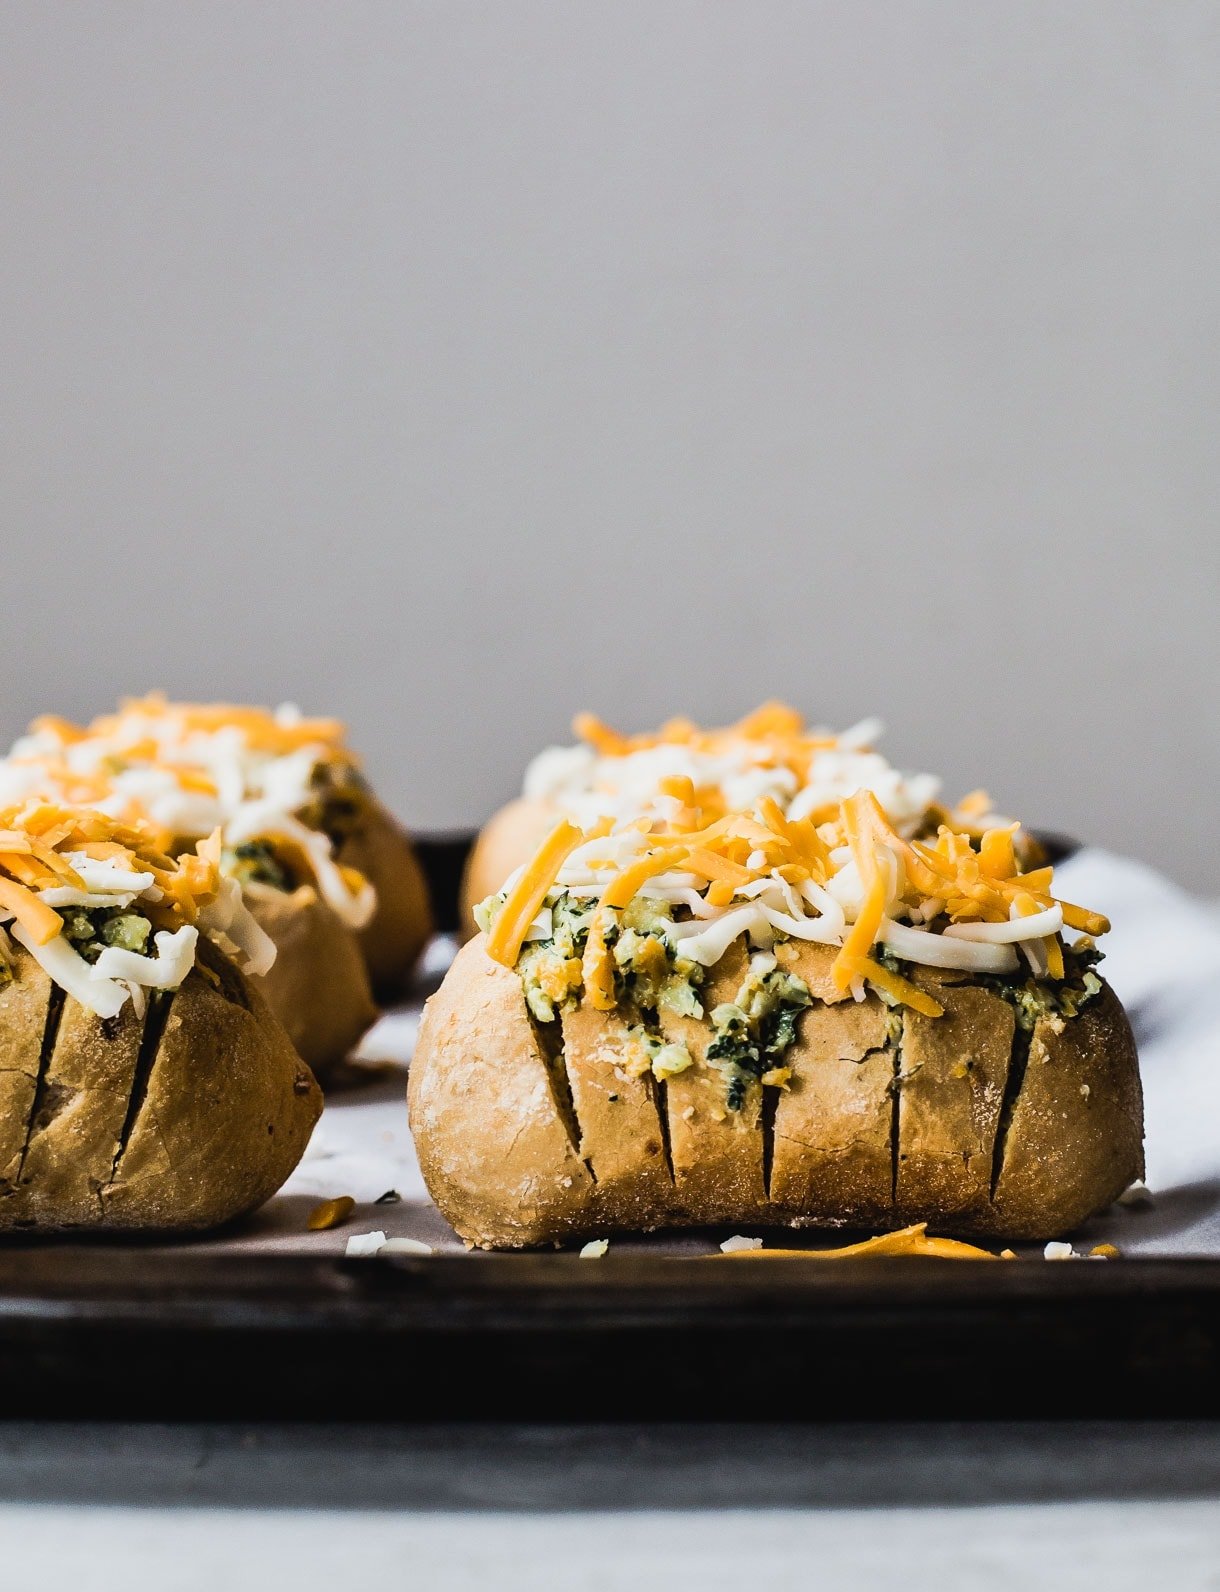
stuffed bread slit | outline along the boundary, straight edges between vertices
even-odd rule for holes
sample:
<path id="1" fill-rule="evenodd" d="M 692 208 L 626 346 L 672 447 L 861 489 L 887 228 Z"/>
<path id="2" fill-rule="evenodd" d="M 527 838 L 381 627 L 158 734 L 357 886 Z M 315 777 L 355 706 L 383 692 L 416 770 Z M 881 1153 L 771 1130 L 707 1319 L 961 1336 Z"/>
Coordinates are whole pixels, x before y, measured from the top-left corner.
<path id="1" fill-rule="evenodd" d="M 900 1211 L 918 1208 L 931 1199 L 949 1220 L 986 1217 L 991 1198 L 998 1132 L 1017 1027 L 1013 1006 L 993 991 L 963 982 L 961 975 L 919 973 L 914 982 L 933 995 L 944 1011 L 937 1020 L 910 1009 L 903 1013 L 898 1094 L 899 1139 L 894 1198 Z"/>
<path id="2" fill-rule="evenodd" d="M 577 1003 L 564 1009 L 559 1017 L 559 1064 L 564 1068 L 578 1134 L 578 1151 L 595 1181 L 598 1204 L 624 1213 L 630 1224 L 646 1230 L 664 1220 L 673 1200 L 673 1182 L 666 1152 L 666 1133 L 661 1117 L 663 1085 L 651 1074 L 648 1038 L 636 1013 L 602 1013 Z"/>
<path id="3" fill-rule="evenodd" d="M 1007 1104 L 988 1216 L 997 1231 L 1029 1227 L 1050 1184 L 1066 1212 L 1074 1213 L 1073 1226 L 1144 1174 L 1141 1132 L 1143 1105 L 1135 1043 L 1123 1008 L 1109 985 L 1102 985 L 1094 998 L 1068 1019 L 1057 1013 L 1037 1017 L 1029 1037 L 1018 1088 Z"/>
<path id="4" fill-rule="evenodd" d="M 474 940 L 460 950 L 445 980 L 451 998 L 428 1006 L 429 1040 L 438 1064 L 410 1074 L 414 1131 L 436 1179 L 453 1188 L 468 1231 L 499 1233 L 506 1248 L 555 1241 L 578 1227 L 596 1185 L 561 1115 L 550 1075 L 550 1064 L 537 1035 L 516 974 L 487 957 Z M 448 1131 L 452 1125 L 464 1123 L 476 1131 L 488 1155 L 470 1155 L 471 1145 Z"/>
<path id="5" fill-rule="evenodd" d="M 44 1062 L 54 1044 L 54 1029 L 58 1024 L 64 994 L 26 953 L 13 951 L 11 960 L 21 964 L 21 976 L 0 980 L 0 1192 L 16 1183 L 32 1130 L 35 1101 Z"/>
<path id="6" fill-rule="evenodd" d="M 145 1022 L 129 1002 L 117 1016 L 100 1023 L 95 1014 L 70 997 L 63 1002 L 50 1051 L 38 1083 L 16 1186 L 24 1196 L 26 1219 L 65 1225 L 85 1225 L 102 1218 L 102 1192 L 112 1177 L 135 1084 Z"/>
<path id="7" fill-rule="evenodd" d="M 279 1032 L 257 988 L 210 943 L 202 942 L 196 966 L 180 990 L 150 1007 L 144 1019 L 153 1040 L 119 1157 L 101 1194 L 105 1223 L 122 1227 L 208 1228 L 260 1207 L 277 1191 L 302 1156 L 322 1105 L 317 1085 Z"/>
<path id="8" fill-rule="evenodd" d="M 1133 1049 L 1120 1008 L 1108 991 L 1070 1020 L 1040 1018 L 1000 1136 L 1002 1079 L 1016 1026 L 1012 1007 L 987 988 L 954 986 L 953 1009 L 975 1025 L 982 1009 L 994 1021 L 967 1050 L 947 1030 L 939 1053 L 924 1037 L 918 1014 L 896 1015 L 877 997 L 833 1003 L 815 1000 L 798 1016 L 786 1087 L 753 1084 L 735 1109 L 727 1107 L 723 1074 L 705 1063 L 714 1031 L 689 1018 L 659 1020 L 667 1039 L 680 1035 L 693 1064 L 665 1082 L 675 1176 L 669 1181 L 648 1080 L 623 1076 L 615 1058 L 630 1050 L 632 1025 L 584 1005 L 564 1012 L 560 1032 L 579 1136 L 577 1143 L 552 1085 L 549 1062 L 514 976 L 489 960 L 477 939 L 460 951 L 454 977 L 430 1003 L 410 1082 L 412 1120 L 425 1178 L 443 1212 L 467 1241 L 493 1248 L 558 1242 L 599 1233 L 694 1225 L 895 1227 L 923 1219 L 949 1231 L 1040 1239 L 1068 1232 L 1142 1173 Z M 487 979 L 496 993 L 480 987 L 480 1046 L 461 990 Z M 773 1097 L 769 1187 L 763 1188 L 766 1096 Z M 498 1146 L 494 1156 L 478 1153 L 482 1142 Z"/>
<path id="9" fill-rule="evenodd" d="M 763 1086 L 759 1076 L 716 1054 L 722 1035 L 700 1019 L 660 1008 L 657 1021 L 667 1042 L 685 1047 L 692 1065 L 667 1079 L 666 1104 L 674 1186 L 671 1210 L 696 1223 L 724 1223 L 761 1209 L 765 1203 L 763 1140 Z M 724 955 L 701 994 L 706 1012 L 734 1006 L 749 968 L 744 948 L 737 942 Z"/>

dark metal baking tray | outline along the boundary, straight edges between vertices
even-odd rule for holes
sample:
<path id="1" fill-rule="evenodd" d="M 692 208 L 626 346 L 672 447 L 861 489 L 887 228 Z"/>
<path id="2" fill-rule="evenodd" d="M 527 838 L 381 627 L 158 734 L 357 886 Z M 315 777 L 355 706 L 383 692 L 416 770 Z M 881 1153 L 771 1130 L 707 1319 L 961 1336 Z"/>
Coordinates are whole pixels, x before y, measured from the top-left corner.
<path id="1" fill-rule="evenodd" d="M 1217 1415 L 1220 1410 L 1220 1260 L 1157 1258 L 1059 1265 L 911 1260 L 811 1262 L 764 1255 L 729 1261 L 622 1252 L 591 1262 L 560 1254 L 401 1257 L 373 1262 L 314 1255 L 244 1255 L 128 1242 L 50 1243 L 18 1240 L 0 1248 L 0 1409 L 10 1416 L 62 1417 L 592 1421 Z M 469 836 L 425 837 L 419 845 L 444 928 L 454 922 L 457 886 Z"/>

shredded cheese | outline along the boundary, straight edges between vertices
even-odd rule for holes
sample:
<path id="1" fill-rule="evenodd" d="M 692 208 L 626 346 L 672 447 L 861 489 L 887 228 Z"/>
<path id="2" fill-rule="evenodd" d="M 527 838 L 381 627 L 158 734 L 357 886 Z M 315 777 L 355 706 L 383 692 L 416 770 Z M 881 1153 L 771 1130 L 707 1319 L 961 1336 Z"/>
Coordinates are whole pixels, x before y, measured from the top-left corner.
<path id="1" fill-rule="evenodd" d="M 100 1017 L 114 1017 L 131 998 L 142 1011 L 143 991 L 177 989 L 194 966 L 200 926 L 235 952 L 242 963 L 265 971 L 275 951 L 242 904 L 235 882 L 220 875 L 218 841 L 175 860 L 160 851 L 157 835 L 144 825 L 122 823 L 99 812 L 38 799 L 0 811 L 4 848 L 0 853 L 0 925 L 34 958 L 54 982 Z M 111 943 L 105 938 L 110 916 L 129 913 L 144 928 L 134 941 Z M 72 938 L 68 937 L 66 913 L 73 919 Z M 144 940 L 152 950 L 135 949 Z"/>
<path id="2" fill-rule="evenodd" d="M 550 833 L 537 854 L 524 870 L 508 894 L 487 943 L 488 956 L 508 966 L 514 966 L 531 923 L 537 914 L 564 861 L 587 837 L 568 820 L 561 820 Z"/>
<path id="3" fill-rule="evenodd" d="M 124 822 L 138 822 L 158 833 L 162 850 L 198 841 L 219 829 L 227 847 L 259 840 L 301 872 L 346 925 L 357 931 L 369 923 L 377 903 L 371 886 L 356 870 L 337 865 L 331 840 L 317 824 L 319 770 L 341 781 L 354 775 L 358 762 L 345 743 L 343 725 L 332 719 L 305 718 L 291 706 L 275 710 L 225 704 L 172 703 L 158 693 L 122 703 L 118 712 L 99 717 L 86 727 L 52 716 L 40 717 L 0 764 L 0 805 L 38 796 L 94 808 Z"/>
<path id="4" fill-rule="evenodd" d="M 0 909 L 4 909 L 22 928 L 35 944 L 43 946 L 62 931 L 62 919 L 24 884 L 0 875 Z"/>
<path id="5" fill-rule="evenodd" d="M 487 942 L 490 955 L 513 967 L 527 938 L 548 938 L 554 907 L 564 895 L 596 900 L 580 958 L 582 997 L 597 1009 L 610 1010 L 619 999 L 611 929 L 637 895 L 668 906 L 663 934 L 672 955 L 698 967 L 713 968 L 737 938 L 767 952 L 779 937 L 834 947 L 831 975 L 838 992 L 861 999 L 869 985 L 891 1003 L 935 1019 L 944 1014 L 940 1001 L 888 961 L 997 977 L 1015 974 L 1023 955 L 1037 977 L 1061 982 L 1066 975 L 1063 934 L 1070 927 L 1096 935 L 1109 927 L 1100 915 L 1055 899 L 1050 866 L 1028 867 L 1029 849 L 1016 822 L 993 817 L 986 793 L 975 792 L 954 810 L 926 802 L 915 825 L 908 806 L 893 810 L 879 784 L 864 781 L 833 799 L 808 802 L 810 771 L 819 757 L 859 758 L 861 742 L 809 733 L 792 710 L 771 703 L 728 731 L 701 731 L 687 721 L 674 721 L 655 736 L 625 737 L 585 718 L 578 723 L 605 781 L 589 798 L 612 809 L 591 835 L 569 810 L 532 861 L 510 883 Z M 753 787 L 747 799 L 731 800 L 727 764 L 713 778 L 708 759 L 724 756 L 729 746 L 754 758 L 732 766 L 776 778 Z M 647 788 L 614 778 L 613 764 L 632 764 Z"/>

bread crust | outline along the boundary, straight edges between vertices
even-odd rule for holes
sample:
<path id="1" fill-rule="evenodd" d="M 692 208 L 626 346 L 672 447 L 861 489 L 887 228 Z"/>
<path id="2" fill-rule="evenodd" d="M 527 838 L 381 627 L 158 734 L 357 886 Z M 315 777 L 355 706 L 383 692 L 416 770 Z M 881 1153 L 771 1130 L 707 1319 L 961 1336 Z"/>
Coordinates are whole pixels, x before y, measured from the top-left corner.
<path id="1" fill-rule="evenodd" d="M 1022 1080 L 1007 1119 L 1002 1161 L 991 1209 L 996 1229 L 1017 1238 L 1040 1238 L 1051 1228 L 1068 1231 L 1121 1194 L 1135 1178 L 1143 1178 L 1143 1102 L 1135 1042 L 1123 1007 L 1107 984 L 1073 1019 L 1040 1018 L 1034 1029 Z"/>
<path id="2" fill-rule="evenodd" d="M 917 972 L 914 981 L 942 1004 L 944 1015 L 936 1020 L 910 1010 L 903 1014 L 899 1066 L 899 1148 L 895 1201 L 901 1211 L 920 1210 L 930 1203 L 949 1221 L 988 1220 L 996 1141 L 1017 1025 L 1012 1005 L 996 994 L 953 975 Z"/>
<path id="3" fill-rule="evenodd" d="M 19 1101 L 10 1095 L 0 1122 L 7 1156 L 0 1182 L 0 1228 L 72 1229 L 79 1228 L 188 1231 L 220 1226 L 258 1207 L 282 1185 L 302 1155 L 321 1109 L 321 1092 L 256 989 L 210 942 L 201 941 L 196 965 L 178 990 L 151 1002 L 143 1018 L 127 1003 L 117 1019 L 105 1022 L 59 991 L 51 998 L 47 978 L 24 950 L 13 956 L 14 980 L 0 996 L 0 1054 L 22 1059 L 18 1076 L 30 1080 Z"/>
<path id="4" fill-rule="evenodd" d="M 460 950 L 441 988 L 426 1004 L 416 1055 L 425 1057 L 423 1066 L 412 1065 L 409 1077 L 409 1108 L 416 1151 L 425 1181 L 453 1226 L 465 1238 L 488 1247 L 515 1248 L 560 1241 L 580 1231 L 593 1204 L 594 1179 L 572 1139 L 555 1096 L 546 1058 L 530 1021 L 518 975 L 487 958 L 481 936 Z"/>
<path id="5" fill-rule="evenodd" d="M 245 886 L 245 904 L 276 945 L 276 962 L 259 981 L 264 997 L 289 1034 L 301 1058 L 323 1081 L 341 1064 L 379 1015 L 378 999 L 391 1001 L 404 993 L 433 928 L 426 880 L 407 834 L 376 798 L 362 791 L 352 799 L 355 813 L 336 848 L 336 862 L 361 872 L 376 891 L 377 905 L 370 922 L 361 930 L 351 929 L 307 883 L 287 892 L 256 881 Z"/>
<path id="6" fill-rule="evenodd" d="M 245 902 L 254 917 L 276 945 L 276 959 L 268 972 L 257 979 L 262 995 L 286 1031 L 303 1062 L 323 1079 L 342 1062 L 378 1016 L 365 961 L 355 935 L 307 884 L 287 893 L 266 885 L 255 884 L 246 887 Z"/>
<path id="7" fill-rule="evenodd" d="M 630 1224 L 646 1231 L 664 1220 L 669 1207 L 671 1180 L 665 1149 L 666 1137 L 661 1091 L 652 1075 L 634 1070 L 629 1020 L 620 1012 L 599 1012 L 586 1005 L 575 1005 L 564 1011 L 561 1018 L 562 1060 L 571 1094 L 580 1156 L 596 1181 L 597 1201 L 630 1217 Z"/>
<path id="8" fill-rule="evenodd" d="M 816 1004 L 801 1017 L 796 1040 L 784 1060 L 793 1072 L 787 1090 L 779 1091 L 774 1107 L 770 1200 L 792 1225 L 841 1225 L 848 1220 L 873 1225 L 890 1220 L 893 1182 L 893 1088 L 897 1062 L 888 1009 L 871 993 L 860 1003 L 845 997 L 830 980 L 833 953 L 823 946 L 794 946 L 781 960 L 808 984 Z"/>
<path id="9" fill-rule="evenodd" d="M 994 990 L 957 975 L 919 970 L 914 977 L 945 1006 L 939 1020 L 889 1008 L 872 992 L 859 1002 L 844 998 L 828 978 L 833 951 L 790 942 L 780 947 L 780 963 L 805 979 L 814 998 L 783 1061 L 792 1074 L 787 1088 L 753 1085 L 738 1112 L 724 1110 L 724 1079 L 707 1057 L 711 1023 L 661 1012 L 663 1036 L 686 1044 L 695 1064 L 660 1088 L 646 1078 L 610 1088 L 628 1017 L 578 1005 L 540 1039 L 526 1007 L 519 977 L 488 959 L 481 936 L 466 945 L 425 1013 L 408 1086 L 411 1120 L 425 1181 L 437 1205 L 467 1244 L 488 1248 L 531 1246 L 620 1230 L 707 1224 L 891 1228 L 922 1220 L 941 1232 L 1043 1240 L 1068 1233 L 1142 1174 L 1142 1100 L 1134 1042 L 1123 1008 L 1106 985 L 1074 1018 L 1040 1017 L 1026 1044 L 1010 1003 Z M 747 960 L 740 946 L 718 965 L 704 991 L 706 1010 L 736 994 Z M 654 1153 L 652 1108 L 664 1109 L 670 1160 Z"/>
<path id="10" fill-rule="evenodd" d="M 14 976 L 0 991 L 0 1191 L 16 1181 L 23 1155 L 40 1071 L 40 1059 L 52 989 L 50 978 L 24 949 L 15 946 L 9 959 Z"/>
<path id="11" fill-rule="evenodd" d="M 432 915 L 425 876 L 407 833 L 377 798 L 366 796 L 360 805 L 359 816 L 336 850 L 337 861 L 362 873 L 375 888 L 378 903 L 371 921 L 355 935 L 364 958 L 373 995 L 386 1003 L 405 994 L 418 961 L 432 933 Z"/>

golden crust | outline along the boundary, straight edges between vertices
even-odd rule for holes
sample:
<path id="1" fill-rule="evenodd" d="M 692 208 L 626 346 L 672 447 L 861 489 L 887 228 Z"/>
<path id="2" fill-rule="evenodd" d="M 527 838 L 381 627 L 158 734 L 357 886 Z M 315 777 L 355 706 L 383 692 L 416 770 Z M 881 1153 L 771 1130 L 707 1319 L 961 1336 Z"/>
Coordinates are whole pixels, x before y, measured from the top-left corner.
<path id="1" fill-rule="evenodd" d="M 844 1000 L 828 979 L 832 953 L 815 946 L 781 946 L 783 965 L 804 977 L 815 997 L 784 1060 L 792 1075 L 787 1089 L 754 1086 L 739 1113 L 724 1110 L 724 1079 L 706 1058 L 710 1024 L 662 1014 L 664 1036 L 686 1043 L 696 1064 L 659 1090 L 647 1079 L 630 1090 L 609 1087 L 627 1018 L 578 1006 L 541 1040 L 528 1014 L 519 977 L 489 960 L 481 937 L 465 946 L 426 1012 L 411 1073 L 409 1110 L 425 1181 L 440 1210 L 469 1244 L 509 1248 L 658 1225 L 838 1226 L 895 1227 L 922 1219 L 941 1232 L 1039 1239 L 1063 1236 L 1142 1174 L 1142 1103 L 1134 1043 L 1122 1007 L 1107 986 L 1071 1020 L 1040 1018 L 1026 1048 L 1011 1005 L 991 990 L 955 976 L 920 971 L 916 977 L 946 1008 L 940 1020 L 893 1012 L 871 993 L 862 1001 Z M 740 948 L 723 960 L 703 993 L 707 1009 L 736 993 L 746 963 Z M 659 1097 L 667 1112 L 670 1168 L 654 1153 L 651 1109 Z"/>
<path id="2" fill-rule="evenodd" d="M 547 1061 L 532 1027 L 517 975 L 486 957 L 481 936 L 461 949 L 439 991 L 427 1002 L 409 1080 L 410 1114 L 415 1145 L 425 1181 L 455 1229 L 468 1242 L 488 1247 L 520 1247 L 559 1241 L 581 1230 L 592 1204 L 593 1178 L 574 1144 L 556 1100 Z"/>
<path id="3" fill-rule="evenodd" d="M 1018 1238 L 1041 1238 L 1069 1230 L 1116 1198 L 1134 1180 L 1143 1176 L 1143 1103 L 1135 1044 L 1125 1012 L 1110 987 L 1106 986 L 1071 1022 L 1041 1018 L 1034 1029 L 1020 1088 L 1009 1112 L 1003 1146 L 1003 1160 L 992 1206 L 994 1229 Z"/>
<path id="4" fill-rule="evenodd" d="M 65 1000 L 38 1096 L 19 1182 L 25 1197 L 24 1219 L 46 1226 L 86 1226 L 103 1219 L 101 1190 L 110 1183 L 121 1147 L 128 1106 L 135 1084 L 144 1025 L 129 1000 L 115 1020 L 105 1023 L 70 997 Z"/>
<path id="5" fill-rule="evenodd" d="M 596 1179 L 598 1201 L 630 1215 L 630 1224 L 646 1230 L 663 1221 L 669 1208 L 671 1187 L 665 1152 L 665 1132 L 657 1086 L 650 1073 L 641 1075 L 630 1067 L 629 1023 L 619 1012 L 602 1012 L 577 1004 L 562 1013 L 562 1054 L 579 1134 L 579 1153 Z"/>
<path id="6" fill-rule="evenodd" d="M 403 994 L 433 928 L 424 874 L 407 835 L 378 800 L 361 792 L 352 826 L 336 849 L 338 864 L 360 870 L 377 892 L 377 907 L 370 923 L 360 932 L 349 928 L 306 883 L 289 893 L 256 883 L 245 887 L 245 901 L 253 915 L 276 944 L 276 963 L 259 981 L 263 994 L 307 1065 L 322 1079 L 343 1061 L 378 1016 L 377 994 L 388 1000 Z"/>
<path id="7" fill-rule="evenodd" d="M 949 1221 L 988 1220 L 995 1144 L 1004 1099 L 1016 1025 L 1012 1005 L 988 989 L 932 974 L 917 973 L 914 979 L 944 1007 L 944 1016 L 934 1020 L 913 1011 L 904 1012 L 901 1043 L 898 1159 L 896 1201 L 900 1210 L 921 1210 L 931 1204 Z"/>
<path id="8" fill-rule="evenodd" d="M 287 893 L 264 885 L 248 886 L 244 898 L 253 916 L 276 944 L 276 960 L 269 971 L 257 979 L 262 995 L 283 1026 L 305 1064 L 322 1078 L 343 1060 L 378 1016 L 365 963 L 356 937 L 309 885 Z"/>
<path id="9" fill-rule="evenodd" d="M 14 946 L 10 955 L 14 976 L 0 991 L 0 1193 L 17 1179 L 26 1143 L 26 1125 L 31 1115 L 40 1067 L 40 1058 L 52 987 L 48 974 L 22 949 Z"/>
<path id="10" fill-rule="evenodd" d="M 425 877 L 408 835 L 377 798 L 368 797 L 361 801 L 358 820 L 336 850 L 339 864 L 357 868 L 377 891 L 377 908 L 369 924 L 357 934 L 374 994 L 387 1001 L 404 994 L 412 974 L 432 932 L 432 916 Z"/>
<path id="11" fill-rule="evenodd" d="M 470 939 L 477 931 L 473 913 L 476 906 L 487 897 L 499 891 L 510 874 L 529 860 L 557 820 L 558 810 L 548 802 L 522 797 L 510 802 L 496 812 L 480 830 L 466 864 L 460 891 L 459 910 L 460 933 L 463 939 Z"/>
<path id="12" fill-rule="evenodd" d="M 0 1227 L 190 1230 L 215 1227 L 257 1208 L 280 1187 L 301 1157 L 321 1109 L 321 1093 L 256 990 L 210 943 L 201 940 L 198 964 L 171 998 L 153 1002 L 144 1020 L 127 1004 L 117 1019 L 105 1023 L 67 996 L 46 1000 L 45 976 L 24 952 L 14 960 L 16 999 L 0 1000 L 0 1043 L 7 1054 L 43 1059 L 23 1110 L 3 1119 L 4 1142 L 21 1148 L 10 1155 L 0 1182 Z"/>
<path id="13" fill-rule="evenodd" d="M 821 946 L 804 946 L 783 960 L 790 971 L 805 979 L 817 1003 L 801 1017 L 796 1040 L 784 1058 L 793 1073 L 787 1089 L 779 1093 L 774 1109 L 770 1199 L 794 1225 L 820 1225 L 833 1219 L 873 1225 L 890 1221 L 893 1183 L 892 1125 L 895 1054 L 890 1041 L 889 1010 L 871 993 L 863 1002 L 845 999 L 828 977 L 833 953 Z"/>

